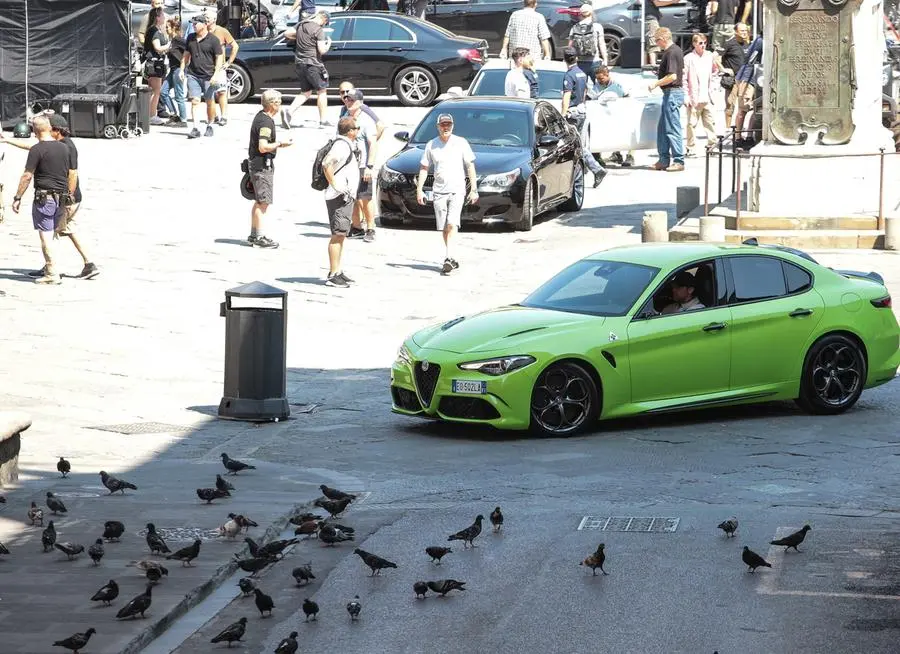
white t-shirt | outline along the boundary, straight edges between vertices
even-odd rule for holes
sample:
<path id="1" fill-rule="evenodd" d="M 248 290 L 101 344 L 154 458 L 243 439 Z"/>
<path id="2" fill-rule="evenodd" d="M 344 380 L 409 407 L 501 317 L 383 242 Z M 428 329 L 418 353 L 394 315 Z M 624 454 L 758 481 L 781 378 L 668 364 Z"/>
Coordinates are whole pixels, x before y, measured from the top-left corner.
<path id="1" fill-rule="evenodd" d="M 475 161 L 475 156 L 469 144 L 464 138 L 451 134 L 446 143 L 438 136 L 428 142 L 420 162 L 421 167 L 433 167 L 434 180 L 433 192 L 437 194 L 457 193 L 465 195 L 466 165 Z"/>
<path id="2" fill-rule="evenodd" d="M 526 98 L 530 98 L 530 85 L 521 68 L 513 68 L 507 74 L 505 78 L 505 89 L 504 94 L 509 97 Z"/>
<path id="3" fill-rule="evenodd" d="M 359 164 L 359 168 L 363 169 L 366 168 L 368 157 L 368 141 L 370 140 L 374 142 L 377 138 L 377 128 L 376 123 L 365 111 L 360 111 L 355 118 L 356 124 L 358 128 L 356 140 L 360 155 Z"/>
<path id="4" fill-rule="evenodd" d="M 351 153 L 356 149 L 355 144 L 343 136 L 339 136 L 333 144 L 331 149 L 322 162 L 322 166 L 333 166 L 336 187 L 329 185 L 325 191 L 325 200 L 333 199 L 348 192 L 355 198 L 359 184 L 359 168 Z M 350 163 L 346 162 L 350 156 Z"/>

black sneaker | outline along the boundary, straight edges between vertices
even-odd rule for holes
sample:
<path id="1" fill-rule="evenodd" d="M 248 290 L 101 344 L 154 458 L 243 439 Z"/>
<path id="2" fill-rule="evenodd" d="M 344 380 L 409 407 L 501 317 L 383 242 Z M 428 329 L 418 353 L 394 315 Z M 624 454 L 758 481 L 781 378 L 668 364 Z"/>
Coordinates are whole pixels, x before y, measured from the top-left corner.
<path id="1" fill-rule="evenodd" d="M 355 280 L 349 277 L 342 271 L 337 276 L 341 277 L 343 280 L 349 284 L 354 284 Z"/>
<path id="2" fill-rule="evenodd" d="M 188 135 L 188 139 L 193 139 L 200 138 L 201 134 L 198 128 L 194 127 L 195 128 L 192 128 Z"/>
<path id="3" fill-rule="evenodd" d="M 613 163 L 621 165 L 623 162 L 623 158 L 620 152 L 617 151 L 612 154 L 610 160 Z"/>
<path id="4" fill-rule="evenodd" d="M 442 274 L 446 275 L 459 268 L 458 262 L 454 259 L 450 258 L 446 258 L 443 263 L 441 271 Z"/>
<path id="5" fill-rule="evenodd" d="M 625 157 L 625 158 L 621 165 L 623 166 L 621 167 L 630 167 L 634 165 L 634 160 L 633 155 L 629 154 Z"/>
<path id="6" fill-rule="evenodd" d="M 214 131 L 212 125 L 207 125 L 204 135 L 206 137 L 211 137 L 214 135 Z"/>
<path id="7" fill-rule="evenodd" d="M 366 234 L 366 230 L 360 227 L 351 227 L 351 228 L 347 238 L 350 239 L 364 238 Z"/>
<path id="8" fill-rule="evenodd" d="M 46 266 L 38 270 L 28 272 L 27 275 L 32 278 L 37 278 L 45 276 L 46 272 Z"/>
<path id="9" fill-rule="evenodd" d="M 217 123 L 218 125 L 223 127 L 227 125 L 228 119 L 225 117 L 220 117 Z"/>
<path id="10" fill-rule="evenodd" d="M 258 241 L 259 237 L 260 236 L 256 235 L 251 234 L 251 235 L 247 237 L 247 243 L 252 246 L 253 245 Z"/>
<path id="11" fill-rule="evenodd" d="M 183 121 L 179 119 L 175 118 L 170 121 L 166 126 L 173 128 L 185 128 L 188 126 L 187 122 Z"/>
<path id="12" fill-rule="evenodd" d="M 340 272 L 330 276 L 326 279 L 325 284 L 327 286 L 341 288 L 348 288 L 349 284 Z"/>
<path id="13" fill-rule="evenodd" d="M 364 233 L 363 239 L 365 243 L 370 243 L 375 241 L 375 229 L 367 229 Z"/>
<path id="14" fill-rule="evenodd" d="M 100 271 L 94 263 L 86 263 L 81 272 L 77 277 L 81 279 L 93 279 L 99 275 Z"/>
<path id="15" fill-rule="evenodd" d="M 279 243 L 265 236 L 257 236 L 255 241 L 250 242 L 252 246 L 268 249 L 275 249 L 279 247 Z"/>
<path id="16" fill-rule="evenodd" d="M 593 188 L 597 188 L 602 183 L 604 179 L 607 175 L 606 169 L 594 174 L 594 179 Z"/>

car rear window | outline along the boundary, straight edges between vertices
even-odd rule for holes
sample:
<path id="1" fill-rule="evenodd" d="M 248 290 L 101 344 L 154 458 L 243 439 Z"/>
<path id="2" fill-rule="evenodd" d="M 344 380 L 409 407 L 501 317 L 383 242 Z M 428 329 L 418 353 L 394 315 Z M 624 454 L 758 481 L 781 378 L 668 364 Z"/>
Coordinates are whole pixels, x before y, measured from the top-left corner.
<path id="1" fill-rule="evenodd" d="M 504 69 L 481 70 L 471 94 L 475 96 L 505 96 L 505 80 L 508 70 Z M 562 91 L 564 72 L 558 71 L 538 71 L 538 94 L 541 99 L 559 100 L 562 96 Z"/>

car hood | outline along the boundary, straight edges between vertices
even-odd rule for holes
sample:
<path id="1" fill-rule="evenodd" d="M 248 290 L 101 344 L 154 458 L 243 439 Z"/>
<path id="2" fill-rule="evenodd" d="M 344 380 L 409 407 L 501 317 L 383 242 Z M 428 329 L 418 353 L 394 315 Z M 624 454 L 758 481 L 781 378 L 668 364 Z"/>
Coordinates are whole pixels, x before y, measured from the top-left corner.
<path id="1" fill-rule="evenodd" d="M 487 174 L 506 172 L 519 167 L 524 167 L 530 160 L 530 148 L 502 147 L 476 145 L 471 147 L 476 158 L 475 164 L 479 178 Z M 414 175 L 418 173 L 422 155 L 425 149 L 425 144 L 410 144 L 386 162 L 386 166 L 399 173 Z"/>
<path id="2" fill-rule="evenodd" d="M 494 309 L 470 316 L 457 318 L 438 325 L 431 326 L 413 334 L 412 340 L 419 347 L 461 354 L 481 352 L 504 351 L 511 354 L 528 353 L 527 348 L 542 339 L 559 336 L 561 332 L 590 323 L 597 327 L 606 320 L 601 317 L 525 307 L 514 305 Z M 512 352 L 519 349 L 523 351 Z"/>

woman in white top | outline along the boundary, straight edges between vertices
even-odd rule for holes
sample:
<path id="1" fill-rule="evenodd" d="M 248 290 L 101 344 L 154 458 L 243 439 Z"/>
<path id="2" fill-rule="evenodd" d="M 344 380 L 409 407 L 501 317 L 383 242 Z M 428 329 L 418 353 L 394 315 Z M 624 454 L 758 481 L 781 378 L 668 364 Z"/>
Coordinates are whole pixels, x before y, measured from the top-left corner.
<path id="1" fill-rule="evenodd" d="M 568 45 L 576 50 L 579 68 L 585 73 L 589 81 L 594 79 L 595 70 L 608 62 L 608 57 L 604 35 L 604 31 L 601 24 L 594 21 L 593 8 L 590 4 L 583 4 L 580 9 L 581 20 L 570 29 Z"/>

